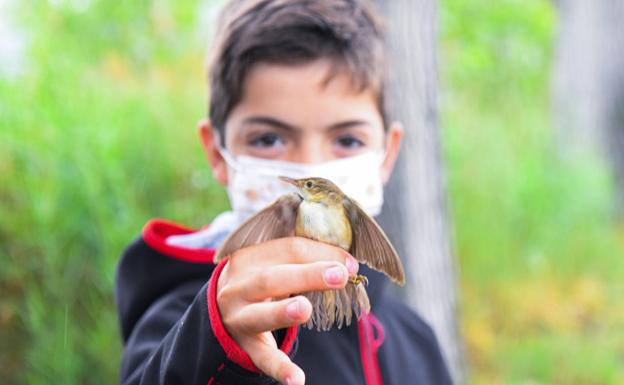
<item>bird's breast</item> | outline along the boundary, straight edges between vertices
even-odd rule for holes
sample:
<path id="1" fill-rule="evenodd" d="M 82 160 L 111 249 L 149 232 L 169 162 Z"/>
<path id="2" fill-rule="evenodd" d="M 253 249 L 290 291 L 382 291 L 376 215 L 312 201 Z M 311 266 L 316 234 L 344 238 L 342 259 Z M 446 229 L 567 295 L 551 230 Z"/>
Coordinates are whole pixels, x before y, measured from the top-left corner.
<path id="1" fill-rule="evenodd" d="M 351 227 L 342 207 L 338 206 L 328 206 L 324 204 L 315 202 L 309 202 L 304 200 L 300 205 L 297 215 L 295 231 L 296 235 L 305 237 L 328 243 L 342 248 L 346 250 L 350 250 L 352 239 Z"/>

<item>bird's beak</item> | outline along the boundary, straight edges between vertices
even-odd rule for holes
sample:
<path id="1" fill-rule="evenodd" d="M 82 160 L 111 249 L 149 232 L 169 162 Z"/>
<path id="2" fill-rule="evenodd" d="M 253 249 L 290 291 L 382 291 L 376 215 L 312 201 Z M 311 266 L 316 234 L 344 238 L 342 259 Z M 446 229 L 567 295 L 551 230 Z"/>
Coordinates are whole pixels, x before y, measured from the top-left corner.
<path id="1" fill-rule="evenodd" d="M 292 185 L 297 189 L 297 193 L 303 200 L 303 194 L 301 189 L 296 179 L 291 178 L 284 176 L 279 176 L 278 178 L 283 181 Z"/>
<path id="2" fill-rule="evenodd" d="M 290 184 L 295 185 L 293 186 L 298 187 L 296 180 L 285 176 L 279 176 L 278 178 L 283 181 Z"/>

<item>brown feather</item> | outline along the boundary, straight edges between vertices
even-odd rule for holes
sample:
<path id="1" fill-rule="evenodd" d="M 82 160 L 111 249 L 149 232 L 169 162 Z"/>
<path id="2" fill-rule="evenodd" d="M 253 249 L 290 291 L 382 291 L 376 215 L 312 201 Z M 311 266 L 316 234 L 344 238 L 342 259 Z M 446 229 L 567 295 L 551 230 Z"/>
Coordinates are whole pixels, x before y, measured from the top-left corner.
<path id="1" fill-rule="evenodd" d="M 323 291 L 315 291 L 302 293 L 313 305 L 312 315 L 303 326 L 309 329 L 315 329 L 321 331 L 326 331 L 331 329 L 334 324 L 339 330 L 343 326 L 349 326 L 354 316 L 359 319 L 361 315 L 370 312 L 370 303 L 363 283 L 355 284 L 348 282 L 345 288 Z"/>
<path id="2" fill-rule="evenodd" d="M 356 310 L 356 316 L 359 318 L 363 312 L 367 314 L 370 313 L 370 303 L 369 298 L 363 283 L 358 283 L 357 286 L 353 285 L 355 287 L 356 293 L 354 296 L 358 300 L 354 302 L 354 307 Z"/>
<path id="3" fill-rule="evenodd" d="M 402 264 L 400 258 L 385 234 L 379 226 L 356 202 L 345 196 L 344 201 L 344 206 L 347 211 L 354 238 L 351 247 L 350 252 L 357 260 L 365 263 L 374 269 L 384 273 L 389 276 L 392 280 L 400 285 L 404 285 L 405 281 L 405 276 Z"/>
<path id="4" fill-rule="evenodd" d="M 247 220 L 227 238 L 217 252 L 214 261 L 217 263 L 237 250 L 246 247 L 264 242 L 269 240 L 286 237 L 294 235 L 295 222 L 297 210 L 301 201 L 301 197 L 295 193 L 284 195 L 277 199 L 271 204 L 255 214 Z"/>

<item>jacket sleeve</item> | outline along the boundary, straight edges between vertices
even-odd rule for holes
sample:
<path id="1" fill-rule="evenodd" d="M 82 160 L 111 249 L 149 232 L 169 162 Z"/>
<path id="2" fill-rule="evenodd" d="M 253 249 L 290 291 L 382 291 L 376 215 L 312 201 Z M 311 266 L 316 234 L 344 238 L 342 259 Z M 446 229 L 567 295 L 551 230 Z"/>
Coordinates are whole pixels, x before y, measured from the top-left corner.
<path id="1" fill-rule="evenodd" d="M 116 281 L 116 297 L 124 346 L 120 375 L 120 383 L 125 385 L 136 384 L 273 384 L 277 382 L 260 373 L 246 354 L 231 338 L 222 324 L 216 303 L 216 282 L 227 260 L 215 267 L 210 257 L 205 263 L 187 258 L 166 255 L 156 250 L 140 238 L 125 251 L 118 267 Z M 294 355 L 297 332 L 297 328 L 289 328 L 275 333 L 281 349 L 290 355 Z"/>

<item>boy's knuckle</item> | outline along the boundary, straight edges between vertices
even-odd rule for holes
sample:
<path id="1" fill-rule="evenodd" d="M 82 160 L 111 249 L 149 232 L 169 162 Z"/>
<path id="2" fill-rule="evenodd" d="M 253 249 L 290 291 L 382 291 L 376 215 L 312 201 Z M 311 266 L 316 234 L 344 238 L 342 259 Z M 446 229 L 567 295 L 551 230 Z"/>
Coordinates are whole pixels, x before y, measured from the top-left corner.
<path id="1" fill-rule="evenodd" d="M 236 317 L 232 315 L 229 313 L 224 313 L 221 318 L 224 325 L 230 332 L 234 332 L 237 330 L 236 323 Z"/>
<path id="2" fill-rule="evenodd" d="M 228 303 L 233 297 L 233 291 L 231 287 L 229 286 L 224 286 L 224 287 L 217 291 L 216 299 L 218 304 L 223 305 Z"/>
<path id="3" fill-rule="evenodd" d="M 284 378 L 288 375 L 289 369 L 289 362 L 285 359 L 279 356 L 275 358 L 277 362 L 275 369 L 275 374 L 276 378 Z"/>
<path id="4" fill-rule="evenodd" d="M 320 265 L 312 266 L 308 269 L 306 269 L 302 275 L 302 280 L 307 288 L 314 288 L 320 286 L 324 286 L 322 276 L 322 274 L 325 268 L 324 265 Z"/>
<path id="5" fill-rule="evenodd" d="M 350 253 L 347 251 L 341 248 L 336 248 L 338 252 L 338 254 L 342 261 L 346 261 L 347 258 L 350 257 Z"/>
<path id="6" fill-rule="evenodd" d="M 298 259 L 304 255 L 307 250 L 308 246 L 307 242 L 304 238 L 298 237 L 293 237 L 289 239 L 289 251 L 292 256 Z"/>
<path id="7" fill-rule="evenodd" d="M 238 336 L 249 335 L 254 334 L 259 322 L 264 318 L 262 317 L 258 317 L 250 311 L 251 309 L 244 305 L 232 314 L 230 319 L 232 327 L 232 332 Z"/>
<path id="8" fill-rule="evenodd" d="M 270 289 L 271 274 L 268 269 L 261 269 L 256 273 L 254 277 L 251 278 L 255 285 L 257 290 L 264 292 L 265 291 L 269 289 Z"/>

